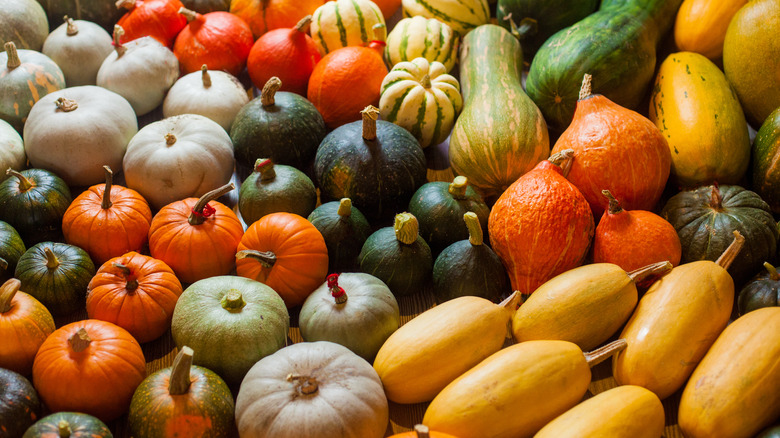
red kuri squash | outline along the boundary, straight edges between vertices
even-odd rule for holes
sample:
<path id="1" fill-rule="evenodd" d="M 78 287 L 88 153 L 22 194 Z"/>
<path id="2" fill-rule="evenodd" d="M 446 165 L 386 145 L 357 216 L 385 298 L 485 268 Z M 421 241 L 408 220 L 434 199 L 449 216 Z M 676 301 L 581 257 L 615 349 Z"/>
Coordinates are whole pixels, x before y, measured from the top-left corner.
<path id="1" fill-rule="evenodd" d="M 307 15 L 311 15 L 320 6 L 326 1 L 322 0 L 231 0 L 230 5 L 230 13 L 234 14 L 241 18 L 248 23 L 255 38 L 258 38 L 268 31 L 279 28 L 291 28 L 301 19 Z"/>
<path id="2" fill-rule="evenodd" d="M 239 75 L 243 70 L 254 42 L 251 30 L 245 21 L 235 15 L 222 11 L 211 12 L 206 14 L 200 14 L 190 10 L 182 8 L 179 12 L 186 17 L 188 24 L 177 37 L 173 49 L 175 55 L 177 56 L 182 74 L 186 74 L 200 70 L 204 64 L 213 70 L 223 70 L 235 76 Z"/>
<path id="3" fill-rule="evenodd" d="M 36 353 L 43 342 L 55 329 L 55 324 L 51 314 L 40 302 L 28 294 L 18 291 L 22 283 L 16 279 L 8 279 L 0 288 L 0 340 L 0 368 L 6 368 L 26 376 L 30 375 Z"/>
<path id="4" fill-rule="evenodd" d="M 180 0 L 120 0 L 116 2 L 118 8 L 124 8 L 128 10 L 116 23 L 124 29 L 125 33 L 121 38 L 121 42 L 125 43 L 144 36 L 151 36 L 167 47 L 171 47 L 177 35 L 186 25 L 186 19 L 177 12 L 184 6 Z"/>

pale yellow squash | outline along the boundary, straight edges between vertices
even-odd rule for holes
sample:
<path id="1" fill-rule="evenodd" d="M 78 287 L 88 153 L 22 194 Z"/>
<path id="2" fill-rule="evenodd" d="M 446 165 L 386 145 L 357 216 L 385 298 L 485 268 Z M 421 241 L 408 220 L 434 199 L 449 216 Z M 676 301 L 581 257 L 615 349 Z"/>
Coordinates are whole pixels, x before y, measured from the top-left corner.
<path id="1" fill-rule="evenodd" d="M 678 11 L 674 27 L 674 36 L 676 45 L 680 50 L 699 53 L 714 61 L 722 56 L 724 40 L 728 26 L 732 18 L 742 6 L 746 4 L 748 0 L 684 0 Z"/>

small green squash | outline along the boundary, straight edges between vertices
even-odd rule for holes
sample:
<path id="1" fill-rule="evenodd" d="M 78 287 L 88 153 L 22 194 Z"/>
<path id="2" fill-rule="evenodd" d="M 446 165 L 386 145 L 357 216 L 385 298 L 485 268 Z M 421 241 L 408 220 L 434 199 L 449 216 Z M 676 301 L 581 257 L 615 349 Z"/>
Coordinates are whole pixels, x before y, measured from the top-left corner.
<path id="1" fill-rule="evenodd" d="M 43 414 L 43 406 L 33 386 L 27 378 L 13 371 L 0 367 L 0 417 L 2 421 L 0 428 L 0 437 L 7 438 L 19 437 Z"/>
<path id="2" fill-rule="evenodd" d="M 14 42 L 18 48 L 40 51 L 49 32 L 49 24 L 45 12 L 39 3 L 34 0 L 7 0 L 0 3 L 0 46 L 10 41 Z"/>
<path id="3" fill-rule="evenodd" d="M 63 180 L 51 172 L 40 169 L 29 169 L 19 172 L 7 169 L 6 174 L 14 176 L 0 183 L 0 219 L 7 222 L 14 227 L 27 244 L 36 243 L 47 240 L 54 240 L 59 237 L 62 219 L 72 199 L 70 190 Z"/>
<path id="4" fill-rule="evenodd" d="M 4 221 L 0 221 L 0 284 L 13 277 L 19 258 L 23 255 L 26 250 L 24 243 L 19 235 L 11 225 Z"/>
<path id="5" fill-rule="evenodd" d="M 25 432 L 22 438 L 59 438 L 63 437 L 74 438 L 112 438 L 113 436 L 109 428 L 100 420 L 90 415 L 74 412 L 59 412 L 50 415 L 39 420 Z"/>
<path id="6" fill-rule="evenodd" d="M 780 161 L 780 108 L 776 108 L 764 121 L 754 140 L 752 148 L 752 187 L 761 198 L 767 202 L 774 213 L 780 213 L 780 173 L 775 169 Z"/>
<path id="7" fill-rule="evenodd" d="M 238 208 L 244 221 L 249 225 L 268 214 L 280 212 L 294 213 L 300 216 L 307 217 L 312 212 L 317 204 L 317 190 L 307 175 L 292 166 L 286 166 L 282 164 L 276 165 L 269 158 L 260 158 L 255 163 L 255 170 L 243 183 L 238 193 Z"/>
<path id="8" fill-rule="evenodd" d="M 371 226 L 366 218 L 357 208 L 353 206 L 349 198 L 343 198 L 339 201 L 333 201 L 325 203 L 316 208 L 307 218 L 321 233 L 325 241 L 328 250 L 329 266 L 329 272 L 343 272 L 355 270 L 359 267 L 358 256 L 365 242 L 372 232 Z"/>
<path id="9" fill-rule="evenodd" d="M 459 38 L 449 25 L 436 18 L 427 18 L 419 15 L 402 19 L 395 25 L 387 37 L 385 52 L 385 58 L 389 65 L 393 66 L 403 61 L 410 61 L 421 56 L 431 62 L 437 61 L 443 64 L 448 72 L 452 70 L 457 59 L 457 50 Z"/>
<path id="10" fill-rule="evenodd" d="M 737 302 L 738 310 L 740 316 L 744 315 L 749 312 L 760 308 L 767 307 L 780 306 L 780 275 L 775 267 L 768 262 L 764 262 L 764 270 L 743 286 L 739 293 Z"/>

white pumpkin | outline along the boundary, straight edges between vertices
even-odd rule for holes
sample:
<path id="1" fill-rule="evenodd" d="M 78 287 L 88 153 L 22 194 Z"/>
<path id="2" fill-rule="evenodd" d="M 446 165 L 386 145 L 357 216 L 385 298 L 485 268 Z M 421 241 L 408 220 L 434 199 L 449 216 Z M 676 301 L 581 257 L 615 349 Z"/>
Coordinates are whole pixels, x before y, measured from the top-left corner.
<path id="1" fill-rule="evenodd" d="M 112 50 L 112 37 L 101 27 L 93 22 L 81 20 L 74 20 L 65 16 L 66 21 L 49 34 L 43 45 L 42 52 L 53 60 L 62 70 L 68 87 L 96 84 L 97 73 L 103 62 Z"/>
<path id="2" fill-rule="evenodd" d="M 147 36 L 139 38 L 123 44 L 119 43 L 119 39 L 123 33 L 121 26 L 115 25 L 114 42 L 115 49 L 104 60 L 97 74 L 97 85 L 113 91 L 125 97 L 131 104 L 137 115 L 143 115 L 153 110 L 163 102 L 166 93 L 179 76 L 179 63 L 173 52 L 152 37 Z"/>
<path id="3" fill-rule="evenodd" d="M 121 167 L 127 144 L 138 130 L 136 116 L 129 102 L 121 96 L 109 90 L 89 85 L 64 89 L 47 94 L 35 104 L 29 114 L 23 133 L 25 149 L 32 167 L 48 169 L 61 177 L 70 186 L 87 186 L 102 183 L 105 179 L 104 164 L 116 170 Z"/>
<path id="4" fill-rule="evenodd" d="M 230 137 L 222 127 L 212 120 L 200 115 L 189 114 L 167 118 L 153 123 L 142 128 L 132 139 L 128 145 L 123 164 L 126 186 L 139 192 L 156 210 L 172 202 L 190 197 L 199 197 L 208 192 L 227 184 L 231 179 L 234 167 L 233 146 Z"/>
<path id="5" fill-rule="evenodd" d="M 198 114 L 207 117 L 221 125 L 228 133 L 238 111 L 249 102 L 248 94 L 236 77 L 222 71 L 208 71 L 207 66 L 203 65 L 201 72 L 194 72 L 186 75 L 176 81 L 169 91 L 163 103 L 163 117 L 169 117 L 184 114 Z"/>
<path id="6" fill-rule="evenodd" d="M 259 361 L 249 370 L 240 387 L 236 402 L 235 418 L 241 438 L 297 438 L 306 437 L 329 438 L 380 438 L 384 436 L 388 423 L 388 403 L 379 377 L 370 364 L 343 346 L 331 342 L 321 341 L 299 343 L 283 348 Z"/>
<path id="7" fill-rule="evenodd" d="M 4 171 L 10 167 L 18 171 L 24 169 L 26 164 L 26 155 L 24 149 L 22 137 L 18 133 L 10 124 L 3 120 L 0 120 L 0 183 L 8 177 Z"/>

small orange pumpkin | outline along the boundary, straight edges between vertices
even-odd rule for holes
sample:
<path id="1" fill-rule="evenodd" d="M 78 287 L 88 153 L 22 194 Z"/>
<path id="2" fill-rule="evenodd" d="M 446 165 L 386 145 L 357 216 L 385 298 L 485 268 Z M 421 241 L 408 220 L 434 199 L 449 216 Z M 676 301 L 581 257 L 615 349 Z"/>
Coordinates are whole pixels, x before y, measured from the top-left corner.
<path id="1" fill-rule="evenodd" d="M 18 279 L 8 279 L 0 288 L 0 343 L 0 368 L 5 368 L 27 376 L 31 374 L 34 358 L 39 348 L 44 341 L 55 329 L 55 324 L 51 314 L 40 302 L 31 296 L 19 290 L 21 283 Z"/>
<path id="2" fill-rule="evenodd" d="M 279 28 L 291 28 L 300 20 L 307 15 L 313 14 L 316 9 L 323 4 L 326 0 L 231 0 L 230 5 L 230 13 L 235 14 L 249 24 L 255 39 L 258 38 L 268 31 Z"/>
<path id="3" fill-rule="evenodd" d="M 186 17 L 188 24 L 179 34 L 176 39 L 173 50 L 179 61 L 180 68 L 183 75 L 197 71 L 204 65 L 213 70 L 223 70 L 235 76 L 241 75 L 254 42 L 251 30 L 245 21 L 235 15 L 222 11 L 218 11 L 202 14 L 183 8 L 179 12 Z"/>
<path id="4" fill-rule="evenodd" d="M 171 47 L 177 35 L 187 24 L 186 19 L 177 13 L 183 6 L 180 0 L 120 0 L 116 2 L 118 8 L 124 8 L 128 10 L 116 23 L 124 29 L 120 42 L 125 43 L 144 36 L 151 36 L 167 47 Z"/>

